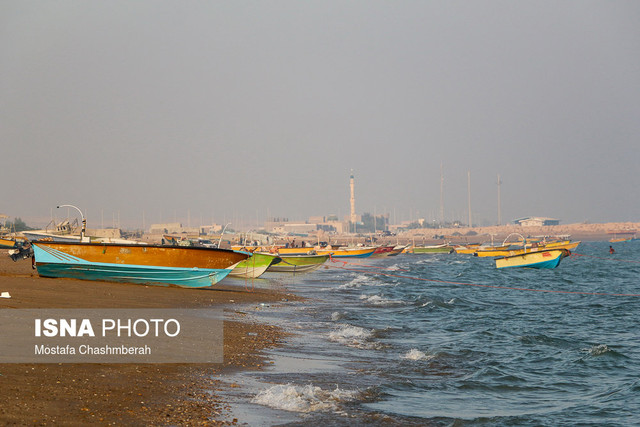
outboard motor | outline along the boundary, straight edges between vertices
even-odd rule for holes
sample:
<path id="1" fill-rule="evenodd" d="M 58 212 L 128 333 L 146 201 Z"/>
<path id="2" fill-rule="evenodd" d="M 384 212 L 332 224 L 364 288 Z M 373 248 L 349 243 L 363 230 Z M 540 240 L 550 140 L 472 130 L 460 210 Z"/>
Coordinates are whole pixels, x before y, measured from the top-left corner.
<path id="1" fill-rule="evenodd" d="M 27 244 L 20 246 L 15 249 L 10 249 L 8 252 L 10 258 L 15 262 L 19 259 L 25 259 L 33 257 L 33 250 L 30 244 L 28 242 Z"/>

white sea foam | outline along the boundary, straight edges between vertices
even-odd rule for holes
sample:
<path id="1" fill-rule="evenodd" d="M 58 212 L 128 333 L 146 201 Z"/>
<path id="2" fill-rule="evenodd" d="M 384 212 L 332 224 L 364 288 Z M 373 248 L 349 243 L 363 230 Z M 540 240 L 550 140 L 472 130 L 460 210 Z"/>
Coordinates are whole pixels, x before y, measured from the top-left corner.
<path id="1" fill-rule="evenodd" d="M 398 300 L 394 300 L 386 299 L 382 297 L 379 295 L 368 295 L 364 294 L 360 296 L 360 300 L 365 300 L 366 303 L 374 305 L 388 305 L 403 304 L 403 302 Z"/>
<path id="2" fill-rule="evenodd" d="M 339 312 L 336 311 L 331 314 L 331 320 L 333 321 L 337 321 L 343 318 L 343 314 Z"/>
<path id="3" fill-rule="evenodd" d="M 295 412 L 301 412 L 306 413 L 316 411 L 329 411 L 336 410 L 339 402 L 349 401 L 355 399 L 356 391 L 343 390 L 337 387 L 334 391 L 325 390 L 313 385 L 298 386 L 290 384 L 285 385 L 276 385 L 269 388 L 258 393 L 252 401 L 255 403 L 274 408 Z"/>
<path id="4" fill-rule="evenodd" d="M 416 349 L 412 349 L 400 357 L 403 359 L 411 360 L 415 361 L 420 360 L 428 360 L 433 358 L 434 356 L 430 355 L 426 355 L 428 354 Z"/>
<path id="5" fill-rule="evenodd" d="M 604 344 L 600 344 L 592 347 L 591 348 L 586 350 L 587 352 L 593 356 L 598 356 L 609 352 L 612 351 L 608 346 Z"/>
<path id="6" fill-rule="evenodd" d="M 373 277 L 365 275 L 359 275 L 350 281 L 342 285 L 338 286 L 338 289 L 342 289 L 359 288 L 363 286 L 385 286 L 390 284 L 382 282 L 381 281 Z"/>
<path id="7" fill-rule="evenodd" d="M 336 342 L 342 344 L 352 347 L 366 349 L 372 349 L 379 348 L 380 344 L 375 342 L 371 342 L 370 339 L 373 335 L 373 331 L 360 327 L 347 324 L 338 324 L 337 329 L 329 333 L 328 337 L 330 341 Z"/>

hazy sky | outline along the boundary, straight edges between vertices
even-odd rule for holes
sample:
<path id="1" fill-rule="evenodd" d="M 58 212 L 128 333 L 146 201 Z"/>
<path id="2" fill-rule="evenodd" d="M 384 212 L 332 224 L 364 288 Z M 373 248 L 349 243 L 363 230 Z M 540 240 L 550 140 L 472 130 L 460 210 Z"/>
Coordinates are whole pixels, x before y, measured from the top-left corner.
<path id="1" fill-rule="evenodd" d="M 316 215 L 349 214 L 349 171 L 355 170 L 357 212 L 388 213 L 399 221 L 417 217 L 440 218 L 440 163 L 444 168 L 445 218 L 467 220 L 467 172 L 471 173 L 471 203 L 474 222 L 497 223 L 497 174 L 501 174 L 502 223 L 524 216 L 547 216 L 569 222 L 640 221 L 640 1 L 621 1 L 20 1 L 4 0 L 0 2 L 0 135 L 2 151 L 0 212 L 29 221 L 46 221 L 57 204 L 71 203 L 86 211 L 90 227 L 109 226 L 117 215 L 124 227 L 156 222 L 180 221 L 192 224 L 246 220 L 263 221 L 267 215 L 301 219 Z"/>

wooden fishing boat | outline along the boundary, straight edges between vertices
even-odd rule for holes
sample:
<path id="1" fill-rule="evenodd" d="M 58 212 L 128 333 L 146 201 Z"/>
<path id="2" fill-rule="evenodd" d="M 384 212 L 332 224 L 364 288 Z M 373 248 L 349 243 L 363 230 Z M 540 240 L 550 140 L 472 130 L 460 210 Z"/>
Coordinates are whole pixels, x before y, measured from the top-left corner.
<path id="1" fill-rule="evenodd" d="M 317 269 L 329 259 L 329 255 L 323 254 L 325 255 L 280 255 L 277 260 L 272 263 L 267 270 L 269 272 L 294 273 L 309 272 Z"/>
<path id="2" fill-rule="evenodd" d="M 336 249 L 333 248 L 329 249 L 316 249 L 317 255 L 330 255 L 334 258 L 363 258 L 370 257 L 376 249 L 375 247 L 357 247 L 353 248 L 345 247 L 341 247 Z"/>
<path id="3" fill-rule="evenodd" d="M 290 247 L 274 245 L 270 246 L 253 246 L 233 245 L 231 248 L 234 250 L 246 252 L 266 252 L 278 255 L 306 255 L 315 254 L 315 249 L 312 247 Z"/>
<path id="4" fill-rule="evenodd" d="M 481 247 L 480 243 L 471 243 L 473 244 L 458 245 L 454 245 L 453 247 L 456 254 L 468 254 L 472 255 L 473 254 Z"/>
<path id="5" fill-rule="evenodd" d="M 32 243 L 34 253 L 34 264 L 41 277 L 67 278 L 147 284 L 177 285 L 183 287 L 205 287 L 214 285 L 228 275 L 236 264 L 248 258 L 249 254 L 228 250 L 197 247 L 183 247 L 156 245 L 36 241 Z"/>
<path id="6" fill-rule="evenodd" d="M 407 245 L 398 245 L 394 246 L 391 252 L 389 252 L 388 256 L 396 256 L 404 252 L 404 250 L 409 246 Z"/>
<path id="7" fill-rule="evenodd" d="M 540 250 L 536 250 L 516 255 L 498 258 L 495 260 L 497 268 L 507 268 L 518 267 L 544 269 L 549 269 L 556 268 L 562 259 L 570 255 L 570 251 L 566 249 L 560 248 L 561 249 Z"/>
<path id="8" fill-rule="evenodd" d="M 30 241 L 41 241 L 64 242 L 81 242 L 83 239 L 81 235 L 65 234 L 60 234 L 46 231 L 42 230 L 36 230 L 34 231 L 23 231 L 22 234 Z"/>
<path id="9" fill-rule="evenodd" d="M 7 237 L 6 236 L 4 237 L 0 237 L 0 248 L 5 249 L 10 249 L 16 247 L 17 243 L 16 244 L 16 239 Z"/>
<path id="10" fill-rule="evenodd" d="M 372 257 L 385 257 L 390 255 L 394 248 L 394 246 L 377 246 L 371 256 Z"/>
<path id="11" fill-rule="evenodd" d="M 520 255 L 526 253 L 524 252 L 533 250 L 537 251 L 556 249 L 562 249 L 573 250 L 582 242 L 578 241 L 575 242 L 567 241 L 561 242 L 553 242 L 542 245 L 535 246 L 524 244 L 524 247 L 517 247 L 515 244 L 505 249 L 486 249 L 482 250 L 480 249 L 476 251 L 475 255 L 479 257 L 500 257 Z"/>
<path id="12" fill-rule="evenodd" d="M 453 245 L 445 244 L 439 244 L 441 245 L 421 246 L 414 246 L 411 252 L 415 254 L 438 253 L 450 253 L 454 251 Z"/>
<path id="13" fill-rule="evenodd" d="M 257 252 L 253 252 L 249 258 L 238 263 L 228 275 L 232 277 L 251 278 L 257 278 L 266 272 L 269 267 L 275 262 L 279 262 L 280 258 L 274 254 Z"/>
<path id="14" fill-rule="evenodd" d="M 614 243 L 616 243 L 629 242 L 633 240 L 633 238 L 613 238 L 609 239 L 609 242 Z"/>
<path id="15" fill-rule="evenodd" d="M 635 239 L 636 233 L 637 233 L 635 229 L 626 229 L 628 230 L 623 230 L 611 231 L 607 233 L 611 235 L 612 233 L 613 237 L 609 239 L 609 242 L 614 243 L 629 242 Z"/>

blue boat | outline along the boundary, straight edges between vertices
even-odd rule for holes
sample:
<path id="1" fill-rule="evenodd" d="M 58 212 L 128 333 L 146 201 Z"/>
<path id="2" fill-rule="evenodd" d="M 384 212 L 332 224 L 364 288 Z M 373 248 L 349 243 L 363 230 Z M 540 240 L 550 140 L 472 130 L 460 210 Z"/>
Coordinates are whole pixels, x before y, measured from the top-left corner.
<path id="1" fill-rule="evenodd" d="M 34 263 L 39 275 L 43 277 L 65 278 L 145 284 L 175 285 L 183 287 L 206 287 L 214 285 L 228 275 L 235 265 L 250 255 L 230 250 L 198 247 L 179 247 L 154 245 L 35 241 L 32 245 L 34 254 Z"/>

